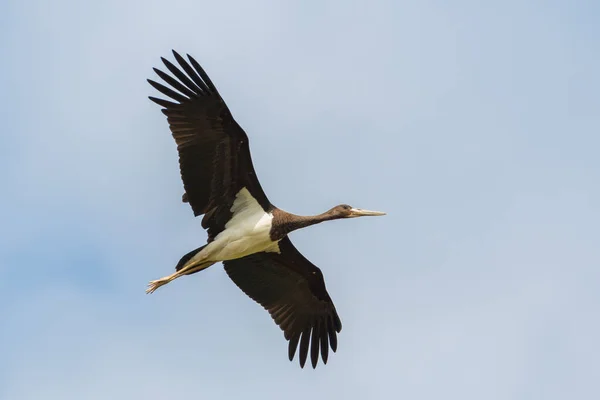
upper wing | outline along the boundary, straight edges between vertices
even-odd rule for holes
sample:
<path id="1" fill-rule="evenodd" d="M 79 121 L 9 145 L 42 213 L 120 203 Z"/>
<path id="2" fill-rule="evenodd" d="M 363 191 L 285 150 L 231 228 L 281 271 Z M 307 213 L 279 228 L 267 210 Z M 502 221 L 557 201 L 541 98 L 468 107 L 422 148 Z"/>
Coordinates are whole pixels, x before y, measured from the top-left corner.
<path id="1" fill-rule="evenodd" d="M 154 70 L 171 88 L 151 80 L 147 80 L 152 86 L 176 102 L 150 97 L 150 99 L 163 107 L 162 111 L 167 117 L 170 129 L 177 145 L 181 175 L 185 190 L 184 201 L 188 201 L 192 208 L 195 216 L 206 214 L 202 222 L 203 228 L 209 228 L 209 240 L 224 229 L 224 225 L 231 215 L 229 210 L 237 192 L 245 186 L 263 208 L 268 209 L 270 204 L 256 177 L 251 158 L 247 135 L 233 118 L 228 108 L 208 76 L 195 59 L 188 55 L 189 63 L 175 51 L 172 52 L 181 69 L 165 59 L 161 58 L 166 67 L 177 79 L 155 68 Z"/>
<path id="2" fill-rule="evenodd" d="M 280 253 L 264 252 L 253 254 L 239 259 L 224 261 L 225 271 L 239 288 L 268 311 L 276 323 L 284 332 L 284 336 L 289 342 L 289 360 L 293 359 L 297 346 L 300 341 L 299 360 L 302 368 L 305 363 L 311 339 L 311 361 L 314 369 L 316 366 L 320 349 L 323 364 L 327 362 L 329 345 L 335 353 L 337 346 L 337 334 L 341 331 L 342 325 L 333 303 L 327 292 L 321 270 L 301 255 L 286 236 L 279 243 Z"/>

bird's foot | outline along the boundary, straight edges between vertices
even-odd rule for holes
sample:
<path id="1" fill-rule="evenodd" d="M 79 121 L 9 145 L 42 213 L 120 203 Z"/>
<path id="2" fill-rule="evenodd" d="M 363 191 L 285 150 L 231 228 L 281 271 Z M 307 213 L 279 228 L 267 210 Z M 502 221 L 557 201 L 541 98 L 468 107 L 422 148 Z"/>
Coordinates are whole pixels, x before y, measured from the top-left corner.
<path id="1" fill-rule="evenodd" d="M 161 279 L 150 281 L 146 290 L 147 295 L 152 293 L 160 287 L 170 282 L 170 279 L 166 278 L 161 278 Z"/>

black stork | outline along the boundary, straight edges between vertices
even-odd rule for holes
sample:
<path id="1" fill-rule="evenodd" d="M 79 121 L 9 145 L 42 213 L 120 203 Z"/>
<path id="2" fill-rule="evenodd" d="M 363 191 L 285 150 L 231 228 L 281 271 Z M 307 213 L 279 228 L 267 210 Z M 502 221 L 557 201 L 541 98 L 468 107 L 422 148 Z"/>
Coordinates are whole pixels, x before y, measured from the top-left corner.
<path id="1" fill-rule="evenodd" d="M 147 293 L 152 293 L 158 288 L 182 276 L 199 272 L 218 262 L 223 262 L 226 273 L 243 292 L 264 307 L 284 333 L 285 339 L 289 341 L 288 355 L 291 362 L 299 344 L 299 364 L 304 368 L 310 344 L 311 366 L 316 367 L 320 351 L 323 364 L 327 363 L 329 347 L 335 352 L 337 348 L 337 335 L 343 326 L 327 291 L 321 270 L 304 257 L 294 246 L 287 235 L 292 231 L 326 221 L 345 218 L 386 215 L 385 213 L 360 209 L 343 204 L 315 216 L 298 216 L 275 207 L 267 198 L 258 180 L 252 163 L 247 135 L 234 119 L 229 109 L 208 76 L 195 59 L 187 55 L 189 62 L 173 50 L 174 57 L 181 69 L 165 59 L 161 58 L 166 67 L 177 79 L 158 69 L 153 69 L 171 88 L 148 79 L 152 86 L 173 101 L 148 97 L 162 107 L 178 149 L 181 175 L 185 191 L 182 200 L 190 204 L 195 216 L 204 215 L 201 224 L 208 234 L 207 243 L 183 256 L 177 265 L 175 274 L 149 282 Z"/>

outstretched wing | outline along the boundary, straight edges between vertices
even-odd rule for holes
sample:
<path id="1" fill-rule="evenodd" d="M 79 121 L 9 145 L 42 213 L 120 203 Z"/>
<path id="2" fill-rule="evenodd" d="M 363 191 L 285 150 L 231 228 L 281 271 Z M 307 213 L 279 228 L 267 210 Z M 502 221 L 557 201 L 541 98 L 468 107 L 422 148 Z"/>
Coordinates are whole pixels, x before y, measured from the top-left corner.
<path id="1" fill-rule="evenodd" d="M 171 87 L 149 80 L 148 81 L 153 87 L 173 101 L 150 97 L 152 101 L 164 107 L 162 111 L 167 117 L 170 129 L 177 145 L 181 175 L 185 191 L 183 200 L 189 202 L 195 216 L 205 214 L 201 225 L 209 230 L 209 241 L 224 229 L 224 225 L 231 217 L 230 209 L 237 194 L 244 186 L 266 211 L 270 208 L 270 203 L 263 191 L 257 178 L 252 164 L 247 135 L 234 119 L 222 98 L 206 73 L 194 58 L 188 55 L 189 63 L 175 51 L 172 52 L 180 68 L 164 58 L 160 58 L 175 78 L 154 67 L 154 72 Z"/>
<path id="2" fill-rule="evenodd" d="M 292 360 L 299 344 L 299 360 L 302 368 L 305 364 L 310 346 L 311 363 L 315 369 L 320 351 L 323 363 L 327 363 L 329 346 L 335 352 L 337 348 L 337 334 L 341 331 L 342 325 L 333 303 L 327 291 L 321 270 L 309 261 L 294 247 L 289 238 L 286 237 L 279 242 L 280 253 L 268 252 L 257 253 L 242 258 L 223 262 L 226 272 L 239 288 L 268 311 L 278 326 L 283 330 L 285 338 L 289 341 L 289 359 Z"/>

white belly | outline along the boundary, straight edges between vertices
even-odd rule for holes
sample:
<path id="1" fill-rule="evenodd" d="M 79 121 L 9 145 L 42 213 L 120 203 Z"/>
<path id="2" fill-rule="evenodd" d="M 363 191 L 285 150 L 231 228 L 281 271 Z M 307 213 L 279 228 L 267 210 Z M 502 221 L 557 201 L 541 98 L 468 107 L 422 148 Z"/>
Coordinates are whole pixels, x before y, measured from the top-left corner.
<path id="1" fill-rule="evenodd" d="M 216 262 L 240 258 L 253 253 L 265 251 L 272 251 L 279 252 L 278 243 L 272 241 L 270 237 L 273 215 L 264 211 L 258 203 L 250 194 L 246 188 L 242 188 L 238 193 L 231 209 L 232 213 L 232 217 L 225 226 L 225 230 L 218 234 L 212 242 L 201 252 L 204 259 Z"/>

